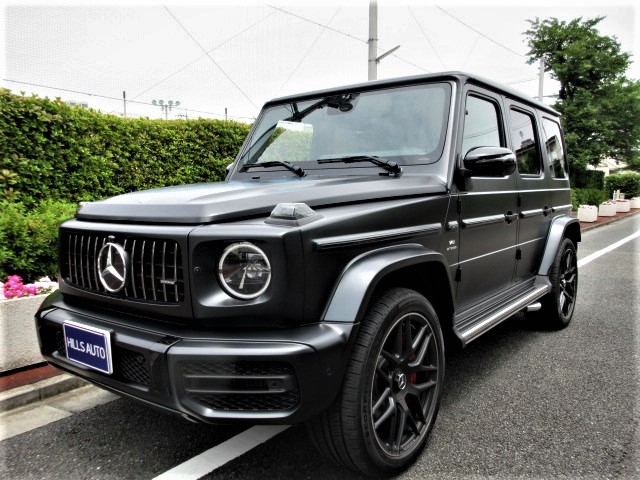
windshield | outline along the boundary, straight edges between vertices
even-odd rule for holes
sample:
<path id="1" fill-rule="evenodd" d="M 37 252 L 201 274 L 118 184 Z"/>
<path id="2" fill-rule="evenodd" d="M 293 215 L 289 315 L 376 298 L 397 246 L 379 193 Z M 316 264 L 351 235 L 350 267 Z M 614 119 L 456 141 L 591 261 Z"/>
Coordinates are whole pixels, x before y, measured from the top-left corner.
<path id="1" fill-rule="evenodd" d="M 307 173 L 314 170 L 341 167 L 336 163 L 317 162 L 324 159 L 337 159 L 358 156 L 376 157 L 402 165 L 421 164 L 430 164 L 438 161 L 443 151 L 450 104 L 451 87 L 447 82 L 400 87 L 366 92 L 354 92 L 271 106 L 264 111 L 240 160 L 239 171 L 247 171 L 249 165 L 277 167 L 277 161 L 301 165 Z M 363 163 L 343 163 L 342 167 L 371 167 L 371 164 Z"/>

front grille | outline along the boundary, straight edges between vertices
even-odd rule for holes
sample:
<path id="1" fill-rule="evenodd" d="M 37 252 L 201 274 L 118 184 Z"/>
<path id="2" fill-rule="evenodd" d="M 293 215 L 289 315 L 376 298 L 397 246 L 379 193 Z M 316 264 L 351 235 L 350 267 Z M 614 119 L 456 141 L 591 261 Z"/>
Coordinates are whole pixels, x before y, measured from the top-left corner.
<path id="1" fill-rule="evenodd" d="M 211 409 L 227 411 L 276 411 L 289 410 L 299 403 L 299 388 L 293 367 L 289 363 L 266 361 L 242 361 L 240 362 L 186 362 L 182 364 L 183 386 L 188 396 L 194 401 Z"/>
<path id="2" fill-rule="evenodd" d="M 82 289 L 114 297 L 148 302 L 176 304 L 184 302 L 185 290 L 183 263 L 180 246 L 176 241 L 132 236 L 112 237 L 105 233 L 65 232 L 61 236 L 61 275 L 67 283 Z M 124 289 L 117 293 L 109 293 L 99 279 L 100 273 L 97 266 L 97 260 L 101 247 L 110 241 L 121 244 L 128 256 L 127 281 Z"/>

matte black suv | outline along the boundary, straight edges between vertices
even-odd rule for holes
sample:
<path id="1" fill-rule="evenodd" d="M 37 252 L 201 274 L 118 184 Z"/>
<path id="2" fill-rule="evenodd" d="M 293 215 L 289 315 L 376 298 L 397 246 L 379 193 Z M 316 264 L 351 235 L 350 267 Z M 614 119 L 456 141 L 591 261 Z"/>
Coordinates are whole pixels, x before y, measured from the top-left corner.
<path id="1" fill-rule="evenodd" d="M 224 182 L 164 188 L 125 195 L 80 206 L 75 218 L 60 226 L 60 291 L 50 295 L 36 316 L 43 355 L 54 365 L 106 388 L 201 422 L 292 423 L 306 421 L 314 443 L 330 459 L 367 474 L 392 473 L 404 468 L 418 456 L 436 417 L 443 386 L 445 361 L 443 333 L 466 344 L 519 311 L 538 310 L 539 320 L 560 329 L 571 321 L 577 294 L 576 244 L 580 241 L 579 224 L 572 217 L 565 148 L 557 111 L 487 80 L 456 72 L 380 81 L 277 99 L 265 105 Z"/>

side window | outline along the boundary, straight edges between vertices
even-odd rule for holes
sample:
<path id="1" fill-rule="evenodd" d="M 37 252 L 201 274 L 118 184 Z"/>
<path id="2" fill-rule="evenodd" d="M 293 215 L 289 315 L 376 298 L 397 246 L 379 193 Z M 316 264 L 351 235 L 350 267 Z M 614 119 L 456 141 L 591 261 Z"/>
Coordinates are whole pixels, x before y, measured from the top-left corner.
<path id="1" fill-rule="evenodd" d="M 498 109 L 496 103 L 471 95 L 467 97 L 466 108 L 466 113 L 462 146 L 462 151 L 463 157 L 473 148 L 483 146 L 501 146 L 500 126 Z"/>
<path id="2" fill-rule="evenodd" d="M 529 114 L 515 109 L 511 109 L 510 114 L 510 121 L 511 141 L 516 157 L 519 173 L 522 175 L 539 175 L 541 171 L 541 162 L 540 151 L 534 126 L 535 124 L 533 117 Z"/>
<path id="3" fill-rule="evenodd" d="M 545 117 L 543 120 L 543 127 L 545 132 L 547 157 L 548 157 L 553 177 L 553 178 L 562 179 L 566 178 L 566 158 L 563 146 L 560 127 L 558 123 Z"/>

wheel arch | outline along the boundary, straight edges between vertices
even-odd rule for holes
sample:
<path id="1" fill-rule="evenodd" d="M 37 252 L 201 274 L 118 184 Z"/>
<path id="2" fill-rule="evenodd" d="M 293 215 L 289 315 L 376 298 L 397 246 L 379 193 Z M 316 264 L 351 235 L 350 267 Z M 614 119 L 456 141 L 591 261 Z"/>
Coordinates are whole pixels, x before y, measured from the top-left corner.
<path id="1" fill-rule="evenodd" d="M 329 301 L 322 318 L 325 321 L 358 323 L 362 319 L 371 300 L 384 291 L 393 287 L 402 287 L 414 290 L 424 296 L 434 307 L 444 330 L 452 326 L 453 312 L 454 308 L 452 282 L 445 260 L 440 253 L 429 250 L 418 244 L 410 244 L 383 248 L 365 253 L 351 261 L 344 269 Z"/>
<path id="2" fill-rule="evenodd" d="M 578 220 L 567 215 L 554 218 L 550 227 L 538 273 L 538 275 L 544 276 L 548 276 L 557 252 L 564 238 L 570 238 L 576 247 L 581 240 L 580 226 Z"/>

